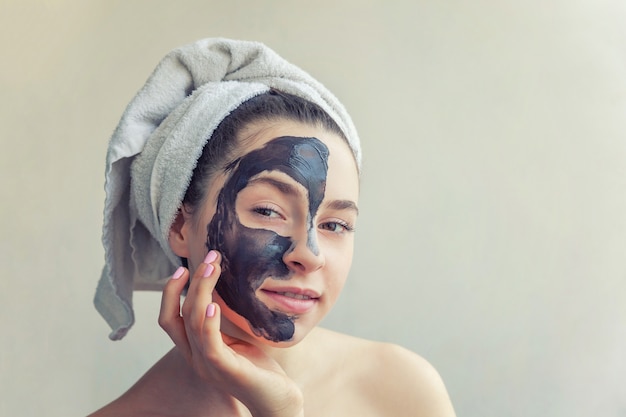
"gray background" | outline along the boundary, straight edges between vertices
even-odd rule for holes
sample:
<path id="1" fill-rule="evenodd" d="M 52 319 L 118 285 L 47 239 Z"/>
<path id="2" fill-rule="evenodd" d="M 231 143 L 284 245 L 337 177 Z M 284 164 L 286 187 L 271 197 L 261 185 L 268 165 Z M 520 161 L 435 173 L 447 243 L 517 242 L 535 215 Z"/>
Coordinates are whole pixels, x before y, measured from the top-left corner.
<path id="1" fill-rule="evenodd" d="M 137 294 L 137 325 L 123 342 L 108 342 L 108 328 L 92 307 L 92 297 L 104 258 L 100 243 L 105 148 L 110 135 L 128 102 L 167 50 L 203 37 L 222 36 L 264 41 L 288 59 L 306 69 L 343 99 L 362 135 L 365 159 L 356 257 L 349 284 L 325 325 L 351 334 L 401 344 L 425 356 L 442 373 L 459 416 L 626 416 L 626 3 L 618 0 L 544 1 L 240 1 L 14 1 L 0 3 L 0 93 L 1 281 L 0 416 L 82 416 L 116 397 L 133 383 L 172 343 L 156 324 L 160 294 Z"/>

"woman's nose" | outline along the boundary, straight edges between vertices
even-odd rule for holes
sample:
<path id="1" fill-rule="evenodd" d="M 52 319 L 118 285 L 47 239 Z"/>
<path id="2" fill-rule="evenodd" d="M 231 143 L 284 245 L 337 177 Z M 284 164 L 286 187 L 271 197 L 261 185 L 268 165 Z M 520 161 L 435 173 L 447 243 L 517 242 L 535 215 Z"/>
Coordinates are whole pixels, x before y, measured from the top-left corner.
<path id="1" fill-rule="evenodd" d="M 292 244 L 283 257 L 285 264 L 294 272 L 305 273 L 309 273 L 319 269 L 323 266 L 325 261 L 322 253 L 319 248 L 315 234 L 316 233 L 308 233 L 306 237 L 303 236 L 301 239 L 293 239 Z"/>

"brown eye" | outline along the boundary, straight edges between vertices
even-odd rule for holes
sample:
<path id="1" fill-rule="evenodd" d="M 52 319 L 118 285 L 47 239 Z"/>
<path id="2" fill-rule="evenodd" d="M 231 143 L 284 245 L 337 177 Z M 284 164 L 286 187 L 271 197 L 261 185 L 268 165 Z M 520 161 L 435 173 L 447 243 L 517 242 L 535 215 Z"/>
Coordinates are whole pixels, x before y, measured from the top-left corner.
<path id="1" fill-rule="evenodd" d="M 320 229 L 329 231 L 333 233 L 342 234 L 342 233 L 351 232 L 354 230 L 351 226 L 344 222 L 333 221 L 329 222 L 326 222 L 319 225 Z"/>
<path id="2" fill-rule="evenodd" d="M 281 218 L 282 216 L 275 210 L 269 207 L 257 207 L 253 209 L 253 212 L 261 216 L 271 218 Z"/>

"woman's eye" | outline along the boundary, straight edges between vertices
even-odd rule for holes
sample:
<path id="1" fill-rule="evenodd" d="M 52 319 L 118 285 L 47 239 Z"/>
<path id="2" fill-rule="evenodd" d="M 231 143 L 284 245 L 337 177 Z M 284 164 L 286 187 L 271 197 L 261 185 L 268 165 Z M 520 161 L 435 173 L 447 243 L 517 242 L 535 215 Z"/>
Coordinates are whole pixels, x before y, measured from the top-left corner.
<path id="1" fill-rule="evenodd" d="M 352 232 L 354 229 L 348 224 L 344 222 L 331 221 L 320 224 L 319 228 L 323 230 L 327 230 L 331 232 L 341 234 L 341 233 Z"/>
<path id="2" fill-rule="evenodd" d="M 256 214 L 257 214 L 261 216 L 272 218 L 277 218 L 281 217 L 279 213 L 271 208 L 265 207 L 258 207 L 253 210 Z"/>

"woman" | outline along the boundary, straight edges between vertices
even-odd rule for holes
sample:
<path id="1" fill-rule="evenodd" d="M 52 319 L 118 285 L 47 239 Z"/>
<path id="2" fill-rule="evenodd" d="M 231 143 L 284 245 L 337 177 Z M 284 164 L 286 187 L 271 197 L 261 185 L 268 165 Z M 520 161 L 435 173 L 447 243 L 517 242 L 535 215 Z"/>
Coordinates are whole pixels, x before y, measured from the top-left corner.
<path id="1" fill-rule="evenodd" d="M 97 416 L 151 415 L 176 416 L 402 416 L 454 416 L 454 411 L 439 375 L 424 359 L 400 347 L 355 338 L 316 327 L 336 301 L 347 277 L 352 258 L 359 189 L 360 146 L 350 118 L 335 97 L 303 71 L 289 64 L 261 44 L 208 38 L 168 54 L 128 108 L 109 145 L 103 243 L 107 259 L 96 297 L 96 306 L 113 328 L 112 339 L 121 338 L 132 324 L 132 289 L 164 287 L 159 322 L 176 345 L 122 397 L 93 414 Z M 167 271 L 172 277 L 165 283 L 154 281 Z"/>

